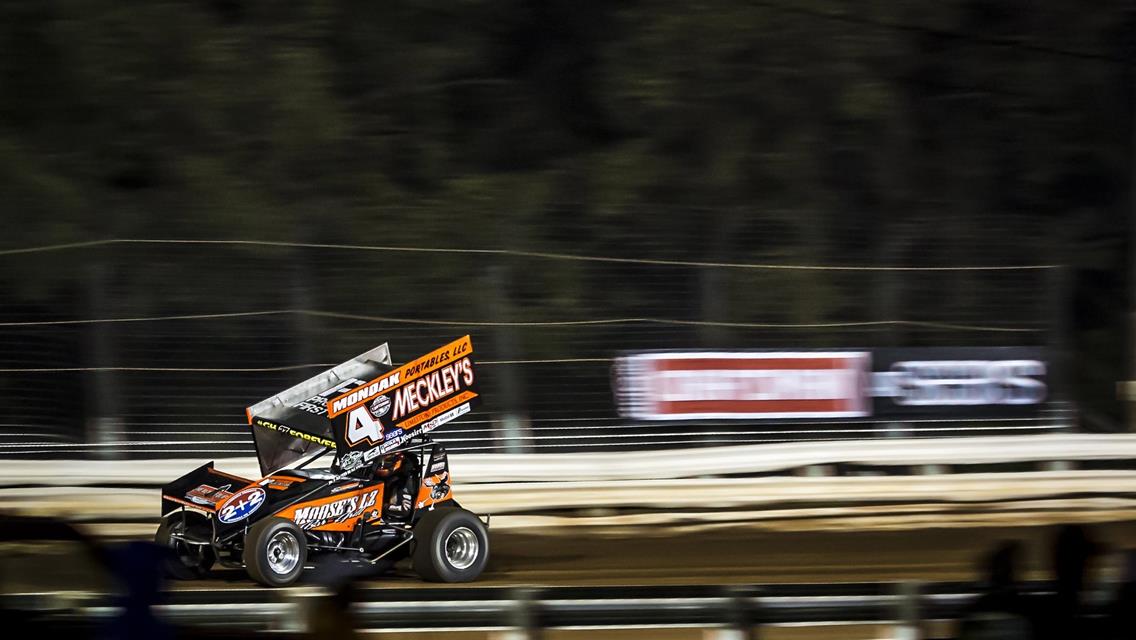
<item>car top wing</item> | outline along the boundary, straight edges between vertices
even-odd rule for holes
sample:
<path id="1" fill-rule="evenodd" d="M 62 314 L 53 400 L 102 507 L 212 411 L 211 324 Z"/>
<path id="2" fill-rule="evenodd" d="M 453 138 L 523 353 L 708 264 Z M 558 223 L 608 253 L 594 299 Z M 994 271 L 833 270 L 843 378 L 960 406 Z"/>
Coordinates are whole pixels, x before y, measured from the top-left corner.
<path id="1" fill-rule="evenodd" d="M 253 433 L 255 446 L 262 474 L 266 476 L 278 470 L 293 466 L 331 449 L 337 449 L 337 442 L 328 413 L 328 400 L 366 384 L 376 377 L 392 370 L 392 363 L 388 345 L 385 343 L 245 409 Z"/>
<path id="2" fill-rule="evenodd" d="M 425 355 L 393 368 L 361 385 L 333 396 L 326 403 L 327 415 L 331 421 L 337 445 L 336 454 L 340 468 L 351 469 L 407 444 L 411 440 L 472 411 L 480 401 L 473 361 L 473 349 L 470 336 L 466 335 Z"/>

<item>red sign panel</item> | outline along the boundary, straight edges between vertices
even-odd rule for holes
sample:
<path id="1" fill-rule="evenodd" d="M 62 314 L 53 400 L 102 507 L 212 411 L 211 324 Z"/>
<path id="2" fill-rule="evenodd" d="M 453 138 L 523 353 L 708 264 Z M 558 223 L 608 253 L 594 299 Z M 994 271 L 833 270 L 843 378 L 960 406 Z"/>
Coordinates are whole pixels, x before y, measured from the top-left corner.
<path id="1" fill-rule="evenodd" d="M 617 360 L 617 390 L 621 412 L 628 417 L 645 420 L 823 418 L 856 417 L 868 415 L 870 410 L 866 398 L 865 382 L 870 369 L 870 354 L 865 352 L 682 352 L 634 354 Z"/>

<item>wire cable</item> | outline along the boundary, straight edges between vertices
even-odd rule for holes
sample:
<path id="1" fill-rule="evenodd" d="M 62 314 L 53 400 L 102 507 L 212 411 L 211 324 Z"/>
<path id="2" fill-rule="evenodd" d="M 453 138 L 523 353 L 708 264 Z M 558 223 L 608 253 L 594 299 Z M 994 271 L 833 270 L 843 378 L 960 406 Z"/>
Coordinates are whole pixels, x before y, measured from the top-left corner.
<path id="1" fill-rule="evenodd" d="M 740 263 L 579 255 L 563 253 L 504 249 L 453 248 L 363 245 L 256 240 L 134 239 L 108 239 L 93 241 L 4 250 L 0 250 L 0 256 L 122 244 L 262 246 L 266 247 L 328 249 L 363 251 L 493 255 L 584 262 L 620 263 L 662 266 L 759 270 L 898 272 L 948 272 L 1045 270 L 1059 268 L 1057 264 L 996 265 L 964 266 L 894 266 Z"/>

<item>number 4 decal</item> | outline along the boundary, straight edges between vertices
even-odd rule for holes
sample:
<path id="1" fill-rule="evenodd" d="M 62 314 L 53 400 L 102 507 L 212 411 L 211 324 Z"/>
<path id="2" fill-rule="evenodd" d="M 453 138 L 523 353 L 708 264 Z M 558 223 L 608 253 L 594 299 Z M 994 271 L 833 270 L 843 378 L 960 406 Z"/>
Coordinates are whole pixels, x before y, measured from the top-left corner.
<path id="1" fill-rule="evenodd" d="M 369 441 L 373 444 L 378 444 L 382 442 L 383 429 L 381 423 L 372 416 L 365 405 L 350 411 L 347 418 L 346 439 L 349 445 L 354 446 L 365 440 Z"/>

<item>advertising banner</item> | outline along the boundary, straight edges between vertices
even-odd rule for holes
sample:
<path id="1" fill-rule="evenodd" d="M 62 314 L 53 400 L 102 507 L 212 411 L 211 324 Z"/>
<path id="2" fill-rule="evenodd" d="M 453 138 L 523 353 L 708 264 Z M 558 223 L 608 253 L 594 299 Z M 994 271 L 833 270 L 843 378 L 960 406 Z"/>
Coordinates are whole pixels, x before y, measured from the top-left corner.
<path id="1" fill-rule="evenodd" d="M 624 416 L 646 420 L 825 418 L 855 417 L 867 415 L 869 407 L 865 399 L 866 374 L 869 370 L 870 356 L 864 352 L 672 352 L 635 354 L 618 359 L 616 367 L 618 404 Z"/>
<path id="2" fill-rule="evenodd" d="M 1048 397 L 1046 366 L 1041 349 L 1021 347 L 883 349 L 868 351 L 743 351 L 715 352 L 685 351 L 633 353 L 617 358 L 614 368 L 615 397 L 621 416 L 642 420 L 778 419 L 879 417 L 900 419 L 906 416 L 955 417 L 979 416 L 1006 417 L 1034 414 Z"/>
<path id="3" fill-rule="evenodd" d="M 1049 396 L 1049 381 L 1042 349 L 1031 347 L 979 347 L 941 348 L 910 348 L 880 349 L 873 351 L 875 367 L 870 392 L 873 397 L 873 414 L 881 417 L 942 416 L 956 417 L 977 416 L 1002 417 L 1028 416 L 1036 413 Z"/>

